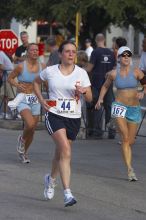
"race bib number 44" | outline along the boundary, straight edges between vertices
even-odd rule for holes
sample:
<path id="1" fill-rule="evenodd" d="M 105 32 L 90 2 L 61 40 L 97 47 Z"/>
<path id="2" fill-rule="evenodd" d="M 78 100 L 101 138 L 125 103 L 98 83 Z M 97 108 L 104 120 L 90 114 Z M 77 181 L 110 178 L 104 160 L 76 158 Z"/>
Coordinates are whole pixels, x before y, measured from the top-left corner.
<path id="1" fill-rule="evenodd" d="M 76 101 L 73 99 L 58 99 L 57 102 L 57 107 L 56 105 L 57 109 L 57 112 L 60 113 L 67 113 L 74 114 L 75 113 L 76 105 Z"/>
<path id="2" fill-rule="evenodd" d="M 125 116 L 127 109 L 126 107 L 115 104 L 113 104 L 111 112 L 111 116 L 114 117 L 118 117 L 125 118 Z"/>
<path id="3" fill-rule="evenodd" d="M 37 104 L 38 102 L 37 96 L 35 95 L 30 94 L 26 95 L 26 100 L 27 104 Z"/>

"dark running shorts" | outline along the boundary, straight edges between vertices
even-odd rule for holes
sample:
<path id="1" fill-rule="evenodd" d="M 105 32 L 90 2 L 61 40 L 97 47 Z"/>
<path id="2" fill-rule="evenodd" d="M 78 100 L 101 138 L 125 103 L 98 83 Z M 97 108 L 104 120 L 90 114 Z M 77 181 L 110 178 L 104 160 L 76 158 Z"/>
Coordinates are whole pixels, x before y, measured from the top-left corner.
<path id="1" fill-rule="evenodd" d="M 56 114 L 50 113 L 52 112 L 47 112 L 45 115 L 45 124 L 49 134 L 51 135 L 58 130 L 64 128 L 66 129 L 67 137 L 70 140 L 75 140 L 80 128 L 81 120 L 80 118 L 69 118 L 60 116 Z"/>

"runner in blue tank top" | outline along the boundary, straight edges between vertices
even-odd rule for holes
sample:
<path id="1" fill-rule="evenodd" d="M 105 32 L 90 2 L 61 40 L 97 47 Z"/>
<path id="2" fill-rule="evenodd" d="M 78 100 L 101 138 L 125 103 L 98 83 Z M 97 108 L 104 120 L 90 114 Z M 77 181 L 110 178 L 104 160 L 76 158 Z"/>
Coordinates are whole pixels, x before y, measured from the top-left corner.
<path id="1" fill-rule="evenodd" d="M 19 159 L 24 163 L 29 163 L 30 161 L 27 156 L 27 152 L 30 145 L 32 143 L 34 132 L 38 122 L 40 113 L 40 104 L 33 90 L 33 80 L 38 76 L 40 71 L 46 66 L 44 64 L 40 65 L 39 61 L 38 60 L 38 46 L 36 43 L 32 43 L 28 45 L 27 52 L 27 58 L 24 62 L 17 65 L 15 69 L 11 72 L 8 78 L 9 83 L 17 88 L 18 92 L 18 94 L 15 99 L 15 100 L 12 101 L 15 106 L 10 103 L 9 103 L 11 108 L 16 107 L 21 116 L 24 121 L 24 129 L 23 134 L 18 136 L 18 142 L 17 151 L 19 155 Z M 14 79 L 17 78 L 17 81 Z"/>
<path id="2" fill-rule="evenodd" d="M 111 82 L 115 81 L 115 87 L 117 88 L 117 92 L 115 102 L 113 102 L 112 107 L 111 114 L 113 118 L 115 118 L 118 127 L 122 142 L 122 149 L 125 163 L 127 168 L 128 174 L 128 181 L 134 181 L 138 180 L 132 167 L 132 150 L 131 148 L 134 142 L 138 126 L 141 120 L 141 112 L 139 100 L 141 95 L 138 92 L 138 88 L 139 80 L 143 84 L 144 73 L 137 68 L 133 68 L 131 64 L 132 62 L 131 58 L 132 54 L 131 50 L 127 47 L 124 46 L 119 48 L 118 53 L 119 64 L 118 64 L 116 69 L 110 72 L 106 81 L 103 86 L 98 100 L 95 106 L 95 108 L 99 109 L 103 101 L 103 99 L 111 83 Z"/>

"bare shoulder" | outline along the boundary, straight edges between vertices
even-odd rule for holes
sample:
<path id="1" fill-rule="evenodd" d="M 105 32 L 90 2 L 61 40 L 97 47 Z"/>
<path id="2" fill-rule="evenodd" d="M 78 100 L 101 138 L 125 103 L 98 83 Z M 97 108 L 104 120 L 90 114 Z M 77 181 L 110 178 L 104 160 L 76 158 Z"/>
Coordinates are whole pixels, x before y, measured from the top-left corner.
<path id="1" fill-rule="evenodd" d="M 144 73 L 137 67 L 134 68 L 134 73 L 136 77 L 141 79 L 144 75 Z"/>
<path id="2" fill-rule="evenodd" d="M 15 71 L 21 73 L 23 70 L 23 63 L 21 63 L 17 65 L 14 70 L 17 70 Z"/>
<path id="3" fill-rule="evenodd" d="M 12 74 L 16 76 L 20 74 L 23 70 L 23 64 L 21 63 L 17 65 L 16 65 L 14 69 L 11 73 Z"/>
<path id="4" fill-rule="evenodd" d="M 109 78 L 112 80 L 115 80 L 116 74 L 116 70 L 114 68 L 113 70 L 107 73 Z"/>

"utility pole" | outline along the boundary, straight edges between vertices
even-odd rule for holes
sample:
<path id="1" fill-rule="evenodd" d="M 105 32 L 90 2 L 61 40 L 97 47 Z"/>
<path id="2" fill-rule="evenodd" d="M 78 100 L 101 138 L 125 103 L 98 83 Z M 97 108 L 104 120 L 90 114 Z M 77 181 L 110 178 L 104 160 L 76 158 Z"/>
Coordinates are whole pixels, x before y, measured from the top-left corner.
<path id="1" fill-rule="evenodd" d="M 77 48 L 78 48 L 79 44 L 79 38 L 80 28 L 81 16 L 80 12 L 77 12 L 76 15 L 76 27 L 75 40 Z"/>

